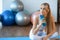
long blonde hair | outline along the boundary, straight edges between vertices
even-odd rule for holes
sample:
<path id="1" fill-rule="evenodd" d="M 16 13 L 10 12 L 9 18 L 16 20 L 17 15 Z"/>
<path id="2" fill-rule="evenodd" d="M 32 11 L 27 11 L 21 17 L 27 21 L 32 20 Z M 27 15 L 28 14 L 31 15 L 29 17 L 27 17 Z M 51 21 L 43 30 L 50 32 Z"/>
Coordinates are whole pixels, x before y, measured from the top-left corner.
<path id="1" fill-rule="evenodd" d="M 46 19 L 47 25 L 46 30 L 47 28 L 47 33 L 48 35 L 51 31 L 52 33 L 52 22 L 51 18 L 52 20 L 51 15 L 52 17 L 50 7 L 48 3 L 44 3 L 40 5 L 48 6 L 49 12 L 48 11 Z"/>

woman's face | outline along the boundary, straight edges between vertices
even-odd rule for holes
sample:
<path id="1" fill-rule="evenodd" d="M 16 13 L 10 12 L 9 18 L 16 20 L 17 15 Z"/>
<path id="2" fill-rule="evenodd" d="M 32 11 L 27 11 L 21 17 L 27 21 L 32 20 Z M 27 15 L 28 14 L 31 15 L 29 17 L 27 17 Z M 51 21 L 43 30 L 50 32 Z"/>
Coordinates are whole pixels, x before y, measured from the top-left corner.
<path id="1" fill-rule="evenodd" d="M 48 6 L 47 5 L 43 6 L 45 5 L 41 5 L 40 8 L 40 13 L 41 13 L 46 17 L 48 12 L 49 12 Z"/>

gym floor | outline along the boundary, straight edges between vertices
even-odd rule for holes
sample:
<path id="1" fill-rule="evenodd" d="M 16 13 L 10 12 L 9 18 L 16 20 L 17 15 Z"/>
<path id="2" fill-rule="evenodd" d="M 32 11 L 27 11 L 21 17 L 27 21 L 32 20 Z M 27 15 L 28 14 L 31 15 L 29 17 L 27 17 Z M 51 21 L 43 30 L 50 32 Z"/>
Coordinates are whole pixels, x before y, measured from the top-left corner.
<path id="1" fill-rule="evenodd" d="M 3 27 L 0 31 L 0 37 L 10 37 L 23 36 L 28 36 L 29 34 L 29 32 L 32 26 L 32 24 L 29 24 L 25 26 L 6 26 L 8 27 L 4 26 Z"/>
<path id="2" fill-rule="evenodd" d="M 32 26 L 31 22 L 30 24 L 29 24 L 26 26 L 9 26 L 5 27 L 5 25 L 0 31 L 0 37 L 15 37 L 24 36 L 28 36 L 29 34 L 29 32 Z M 59 32 L 60 28 L 60 23 L 56 23 L 57 30 L 60 35 L 60 30 Z"/>

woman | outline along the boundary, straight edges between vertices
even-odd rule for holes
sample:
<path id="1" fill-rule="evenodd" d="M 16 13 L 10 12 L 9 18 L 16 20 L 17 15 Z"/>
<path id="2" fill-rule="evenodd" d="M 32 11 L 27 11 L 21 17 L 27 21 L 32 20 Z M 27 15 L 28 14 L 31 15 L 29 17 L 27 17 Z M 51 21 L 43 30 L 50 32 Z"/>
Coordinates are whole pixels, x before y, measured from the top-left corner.
<path id="1" fill-rule="evenodd" d="M 30 29 L 30 33 L 29 36 L 31 40 L 47 40 L 48 38 L 52 38 L 56 36 L 57 36 L 57 34 L 55 24 L 54 19 L 51 13 L 50 7 L 48 3 L 43 3 L 42 5 L 41 3 L 40 10 L 40 11 L 34 13 L 33 17 L 32 15 L 32 20 L 33 26 L 31 30 Z M 40 16 L 43 15 L 44 19 L 43 17 L 43 20 L 41 20 Z M 43 25 L 45 22 L 45 26 Z"/>

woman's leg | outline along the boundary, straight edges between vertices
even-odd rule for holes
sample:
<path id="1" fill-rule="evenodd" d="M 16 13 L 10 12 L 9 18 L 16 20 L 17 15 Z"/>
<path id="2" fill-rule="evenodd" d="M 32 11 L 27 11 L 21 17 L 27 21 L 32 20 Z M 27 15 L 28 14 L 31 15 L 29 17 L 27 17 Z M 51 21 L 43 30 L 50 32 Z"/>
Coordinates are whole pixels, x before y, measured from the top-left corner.
<path id="1" fill-rule="evenodd" d="M 41 40 L 46 36 L 46 32 L 44 32 L 43 31 L 42 36 L 35 35 L 31 32 L 33 31 L 30 31 L 29 38 L 32 40 Z"/>
<path id="2" fill-rule="evenodd" d="M 42 36 L 35 35 L 31 32 L 33 31 L 30 31 L 29 36 L 30 39 L 33 40 L 42 40 Z"/>
<path id="3" fill-rule="evenodd" d="M 56 32 L 50 37 L 48 38 L 56 38 L 58 36 L 58 32 Z"/>
<path id="4" fill-rule="evenodd" d="M 29 37 L 31 38 L 29 39 L 34 40 L 42 40 L 42 37 L 35 35 L 33 35 Z"/>

